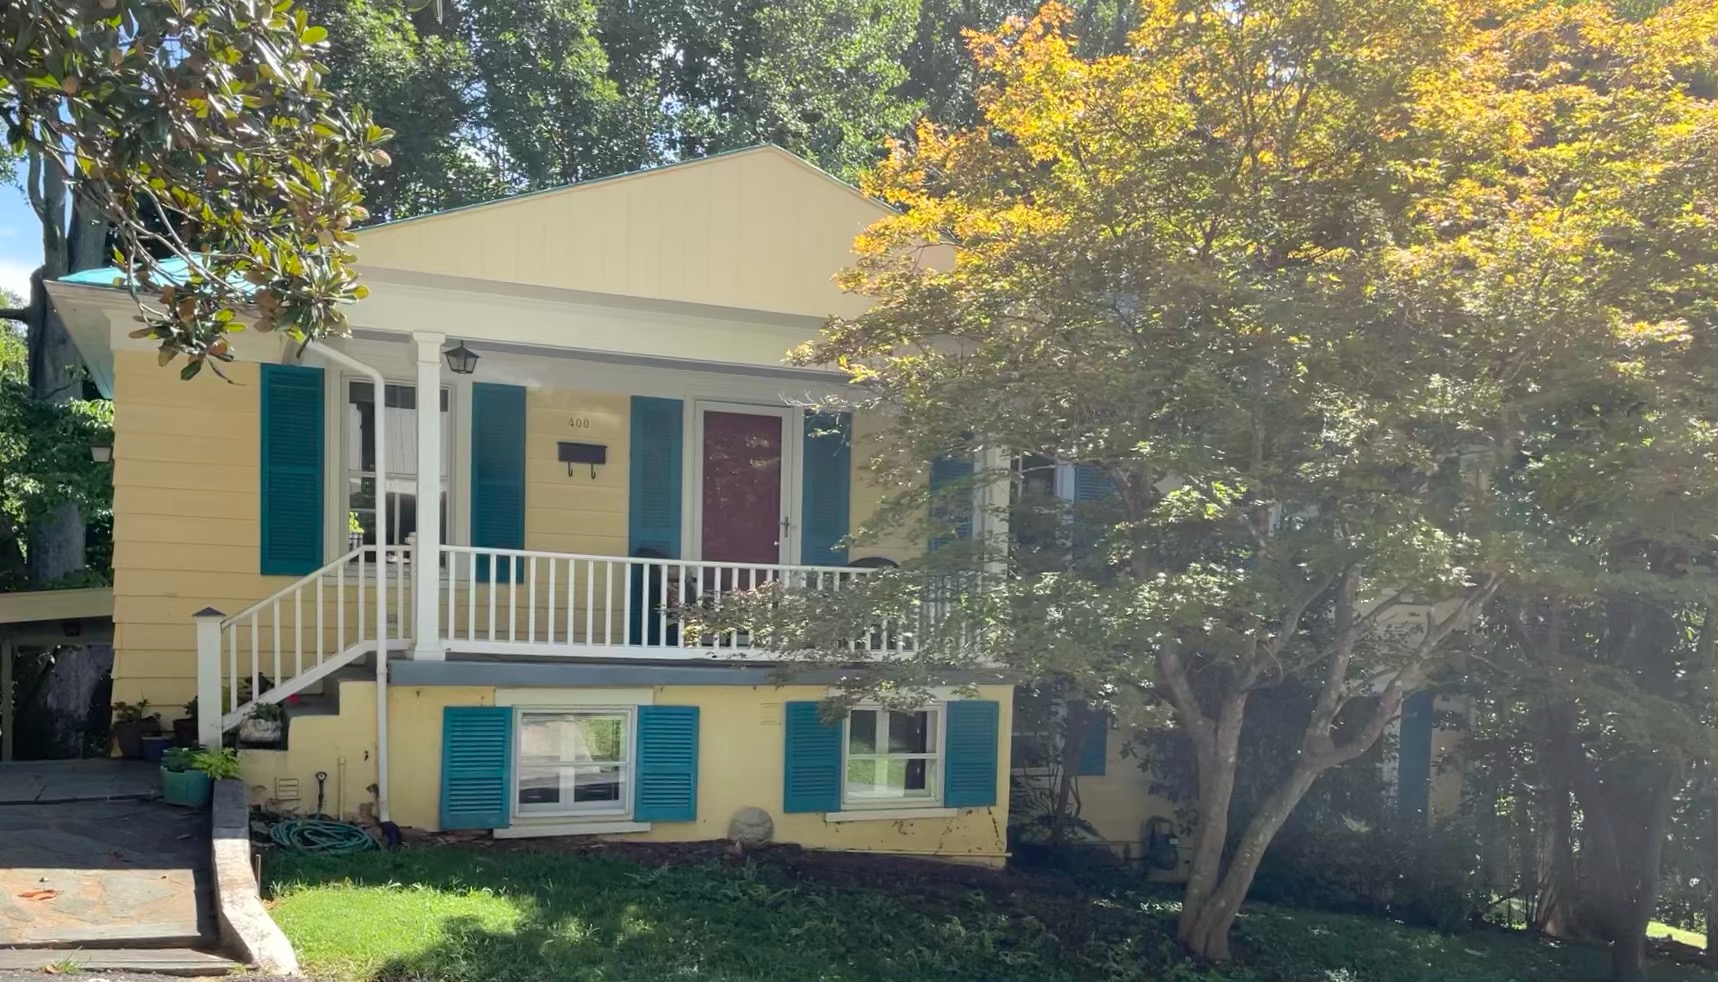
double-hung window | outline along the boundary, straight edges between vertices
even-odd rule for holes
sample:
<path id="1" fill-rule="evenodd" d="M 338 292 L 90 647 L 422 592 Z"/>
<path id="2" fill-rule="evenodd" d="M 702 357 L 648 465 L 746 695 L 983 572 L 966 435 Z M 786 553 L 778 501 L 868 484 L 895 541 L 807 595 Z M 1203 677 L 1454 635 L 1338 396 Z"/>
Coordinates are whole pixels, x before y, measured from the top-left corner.
<path id="1" fill-rule="evenodd" d="M 345 474 L 343 488 L 347 505 L 346 549 L 375 544 L 403 545 L 418 526 L 417 476 L 418 468 L 416 406 L 418 393 L 412 384 L 386 383 L 382 411 L 385 415 L 387 529 L 379 530 L 377 512 L 375 425 L 377 409 L 373 382 L 347 379 L 343 411 Z M 447 389 L 440 389 L 441 459 L 440 501 L 435 505 L 443 542 L 448 541 L 448 492 L 452 453 L 452 428 Z"/>
<path id="2" fill-rule="evenodd" d="M 623 816 L 632 813 L 634 709 L 626 708 L 521 709 L 517 718 L 518 748 L 513 812 L 518 816 Z"/>
<path id="3" fill-rule="evenodd" d="M 847 808 L 890 807 L 919 804 L 932 805 L 941 803 L 942 749 L 942 712 L 936 708 L 902 712 L 878 708 L 854 708 L 847 715 L 844 737 L 845 756 L 843 802 Z"/>

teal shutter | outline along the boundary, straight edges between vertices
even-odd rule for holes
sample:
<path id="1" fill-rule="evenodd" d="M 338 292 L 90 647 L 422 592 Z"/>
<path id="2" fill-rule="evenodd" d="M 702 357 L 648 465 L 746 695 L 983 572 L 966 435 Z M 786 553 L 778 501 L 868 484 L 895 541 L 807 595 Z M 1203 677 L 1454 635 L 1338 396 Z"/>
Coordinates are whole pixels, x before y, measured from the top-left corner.
<path id="1" fill-rule="evenodd" d="M 471 433 L 471 499 L 470 512 L 471 544 L 478 547 L 520 549 L 524 546 L 526 390 L 520 386 L 477 382 L 472 388 Z M 516 561 L 502 564 L 493 577 L 498 582 L 511 582 Z M 490 579 L 488 557 L 478 557 L 477 578 L 486 582 Z"/>
<path id="2" fill-rule="evenodd" d="M 488 707 L 444 706 L 443 723 L 443 746 L 439 824 L 442 830 L 506 828 L 509 824 L 512 744 L 512 709 L 508 707 Z"/>
<path id="3" fill-rule="evenodd" d="M 948 807 L 973 807 L 994 806 L 997 801 L 997 785 L 999 726 L 999 704 L 995 701 L 964 700 L 947 703 L 944 804 Z"/>
<path id="4" fill-rule="evenodd" d="M 1424 826 L 1428 816 L 1430 772 L 1434 718 L 1433 695 L 1429 692 L 1419 692 L 1404 700 L 1400 722 L 1398 745 L 1398 782 L 1397 797 L 1400 816 L 1405 823 Z"/>
<path id="5" fill-rule="evenodd" d="M 650 549 L 664 558 L 679 558 L 681 541 L 683 408 L 681 400 L 634 396 L 631 403 L 631 431 L 629 493 L 629 554 L 636 556 L 640 550 Z"/>
<path id="6" fill-rule="evenodd" d="M 1079 502 L 1090 502 L 1114 496 L 1118 492 L 1115 483 L 1098 468 L 1090 465 L 1079 465 L 1074 468 L 1074 501 Z"/>
<path id="7" fill-rule="evenodd" d="M 969 495 L 951 490 L 951 486 L 964 481 L 969 493 L 974 470 L 971 458 L 963 456 L 944 456 L 931 461 L 930 484 L 932 516 L 939 525 L 953 523 L 952 535 L 945 533 L 933 538 L 929 548 L 934 551 L 956 540 L 970 538 L 972 531 L 972 509 Z"/>
<path id="8" fill-rule="evenodd" d="M 688 822 L 696 819 L 699 747 L 699 709 L 695 706 L 640 706 L 637 713 L 638 741 L 637 785 L 634 806 L 634 818 L 638 821 Z"/>
<path id="9" fill-rule="evenodd" d="M 1089 704 L 1081 703 L 1079 712 L 1071 718 L 1075 725 L 1084 725 L 1085 732 L 1076 768 L 1077 776 L 1102 776 L 1106 772 L 1109 719 L 1107 713 L 1093 710 Z"/>
<path id="10" fill-rule="evenodd" d="M 826 723 L 820 718 L 818 701 L 792 701 L 785 704 L 784 792 L 783 811 L 787 813 L 836 812 L 840 810 L 842 758 L 842 727 L 840 723 Z"/>
<path id="11" fill-rule="evenodd" d="M 316 571 L 324 564 L 324 370 L 313 367 L 265 364 L 260 371 L 260 461 L 261 473 L 260 572 L 265 575 L 303 575 Z"/>
<path id="12" fill-rule="evenodd" d="M 838 566 L 847 564 L 848 556 L 843 541 L 849 532 L 851 469 L 851 415 L 846 413 L 808 413 L 804 421 L 804 448 L 801 562 L 809 565 Z"/>
<path id="13" fill-rule="evenodd" d="M 1073 546 L 1076 559 L 1089 555 L 1103 537 L 1103 528 L 1092 511 L 1101 513 L 1105 510 L 1082 507 L 1094 502 L 1113 497 L 1117 494 L 1117 486 L 1101 469 L 1090 465 L 1077 465 L 1074 469 L 1074 486 L 1072 492 L 1072 499 L 1074 507 L 1073 526 Z"/>

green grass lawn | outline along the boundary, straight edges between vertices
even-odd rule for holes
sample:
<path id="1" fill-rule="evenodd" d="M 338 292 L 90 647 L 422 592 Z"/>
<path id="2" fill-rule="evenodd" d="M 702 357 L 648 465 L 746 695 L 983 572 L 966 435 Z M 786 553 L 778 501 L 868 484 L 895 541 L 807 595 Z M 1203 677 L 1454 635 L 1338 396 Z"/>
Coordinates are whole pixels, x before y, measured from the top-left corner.
<path id="1" fill-rule="evenodd" d="M 1124 883 L 1107 891 L 1077 890 L 1066 880 L 877 861 L 830 860 L 784 853 L 743 861 L 710 856 L 665 860 L 633 851 L 578 853 L 431 846 L 337 858 L 273 857 L 266 867 L 274 915 L 297 949 L 307 971 L 320 978 L 382 980 L 771 980 L 1098 979 L 1247 980 L 1538 980 L 1603 978 L 1608 960 L 1598 948 L 1545 943 L 1498 930 L 1447 936 L 1378 919 L 1261 905 L 1248 908 L 1236 928 L 1236 962 L 1219 970 L 1186 962 L 1173 944 L 1174 894 Z M 1708 978 L 1691 969 L 1655 964 L 1648 978 Z"/>

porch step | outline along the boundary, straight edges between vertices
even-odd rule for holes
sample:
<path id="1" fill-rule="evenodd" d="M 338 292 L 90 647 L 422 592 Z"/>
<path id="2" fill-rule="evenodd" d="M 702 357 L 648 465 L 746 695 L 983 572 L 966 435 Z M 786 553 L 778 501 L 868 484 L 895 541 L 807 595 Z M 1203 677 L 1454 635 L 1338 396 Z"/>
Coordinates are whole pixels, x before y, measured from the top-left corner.
<path id="1" fill-rule="evenodd" d="M 79 949 L 34 947 L 0 949 L 0 972 L 51 971 L 62 974 L 102 972 L 106 973 L 129 972 L 201 977 L 225 975 L 243 969 L 241 964 L 223 956 L 192 948 L 125 948 Z"/>
<path id="2" fill-rule="evenodd" d="M 317 682 L 313 690 L 307 690 L 298 694 L 297 701 L 290 703 L 291 716 L 319 716 L 339 714 L 342 683 L 346 681 L 374 681 L 373 655 L 366 655 Z"/>

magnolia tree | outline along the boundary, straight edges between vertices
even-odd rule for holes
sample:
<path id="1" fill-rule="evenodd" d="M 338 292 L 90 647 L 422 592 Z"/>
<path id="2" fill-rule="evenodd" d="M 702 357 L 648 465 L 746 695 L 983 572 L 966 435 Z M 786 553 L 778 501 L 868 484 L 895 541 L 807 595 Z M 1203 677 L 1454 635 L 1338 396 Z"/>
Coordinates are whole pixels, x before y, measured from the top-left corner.
<path id="1" fill-rule="evenodd" d="M 1686 334 L 1675 286 L 1695 283 L 1668 258 L 1640 264 L 1619 252 L 1629 237 L 1661 221 L 1692 230 L 1713 218 L 1692 171 L 1713 147 L 1710 111 L 1677 67 L 1710 54 L 1714 14 L 1704 0 L 1672 6 L 1645 24 L 1622 23 L 1594 4 L 1148 0 L 1125 55 L 1082 58 L 1059 5 L 974 41 L 984 124 L 956 132 L 925 126 L 873 173 L 867 189 L 899 209 L 862 235 L 845 286 L 875 301 L 866 315 L 833 323 L 795 359 L 848 372 L 857 404 L 886 412 L 890 427 L 871 467 L 894 497 L 859 540 L 890 525 L 918 524 L 934 547 L 923 561 L 824 591 L 779 585 L 753 600 L 695 613 L 713 629 L 744 624 L 758 643 L 864 669 L 852 684 L 901 698 L 953 667 L 1001 668 L 1017 678 L 1051 679 L 1127 720 L 1168 713 L 1196 751 L 1198 816 L 1178 935 L 1193 953 L 1223 960 L 1233 920 L 1271 838 L 1320 775 L 1374 746 L 1411 694 L 1460 665 L 1476 620 L 1520 560 L 1520 536 L 1500 520 L 1496 482 L 1514 466 L 1537 409 L 1562 386 L 1600 382 Z M 1240 828 L 1229 824 L 1239 741 L 1252 693 L 1294 677 L 1316 688 L 1293 767 Z M 1078 495 L 1049 534 L 1022 535 L 1028 492 L 1056 462 L 1076 467 Z"/>
<path id="2" fill-rule="evenodd" d="M 69 208 L 89 254 L 130 266 L 144 325 L 137 333 L 159 341 L 163 365 L 182 355 L 187 379 L 209 362 L 230 359 L 225 335 L 241 326 L 235 314 L 246 303 L 255 304 L 256 326 L 310 337 L 344 331 L 343 306 L 365 294 L 354 271 L 353 224 L 364 219 L 360 182 L 370 167 L 388 162 L 379 145 L 390 135 L 360 110 L 339 110 L 320 82 L 327 32 L 288 2 L 254 0 L 184 3 L 167 0 L 25 0 L 0 5 L 0 117 L 11 152 L 28 156 L 27 188 L 43 222 L 48 277 L 66 274 L 61 223 Z M 7 312 L 36 324 L 46 316 L 39 285 L 27 310 Z"/>

